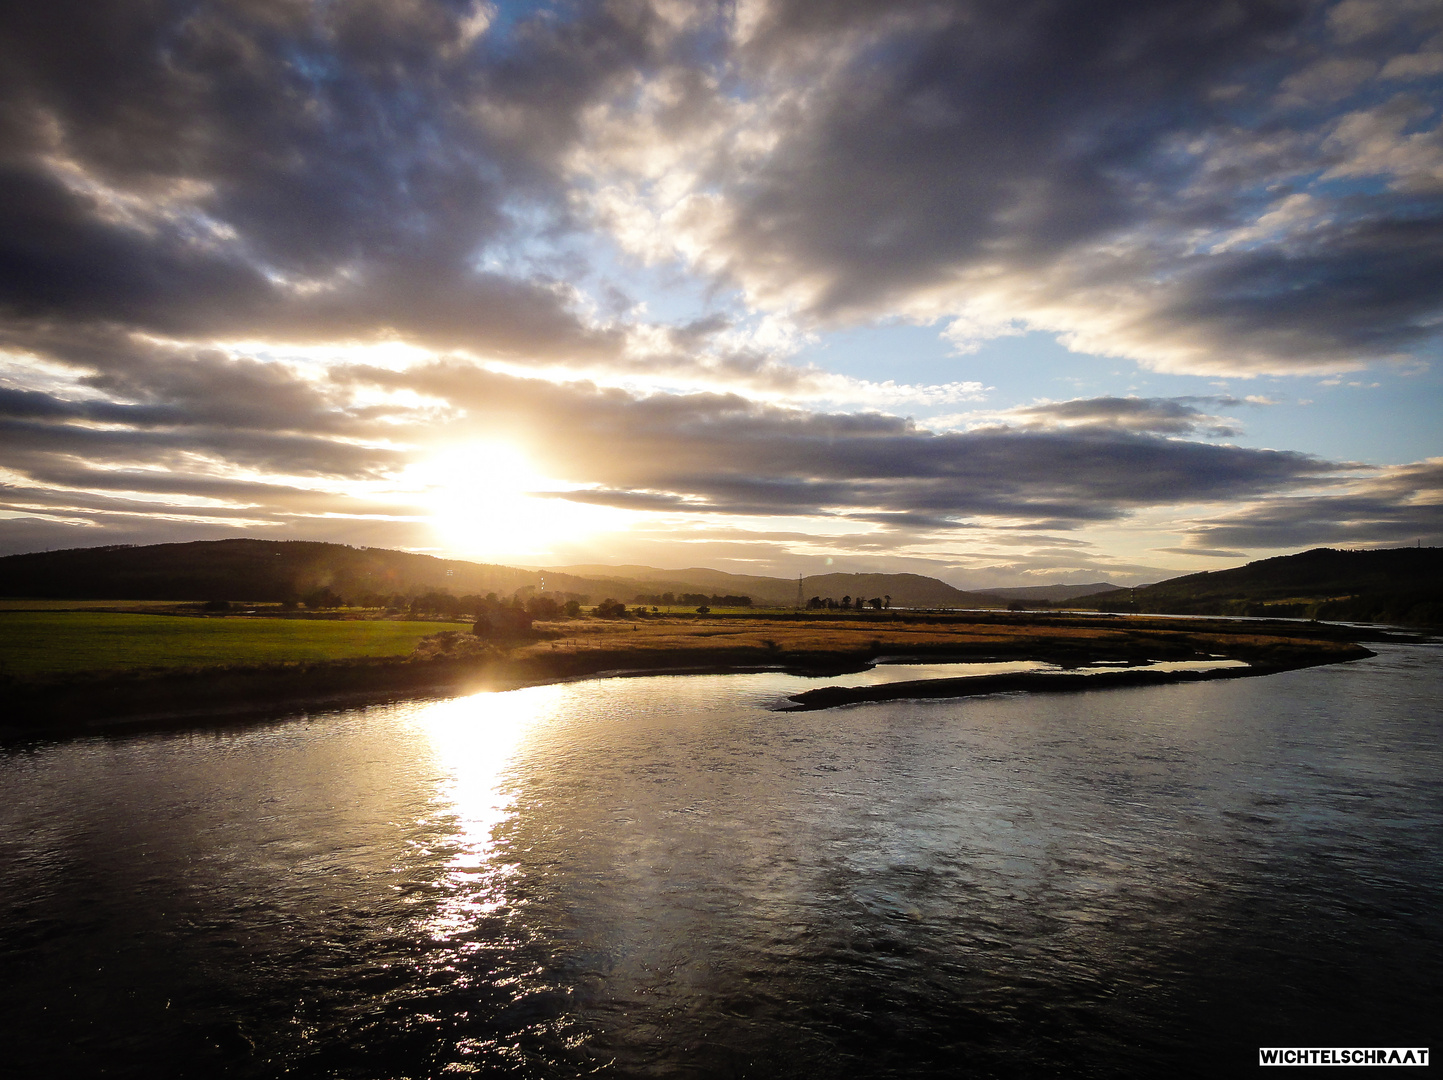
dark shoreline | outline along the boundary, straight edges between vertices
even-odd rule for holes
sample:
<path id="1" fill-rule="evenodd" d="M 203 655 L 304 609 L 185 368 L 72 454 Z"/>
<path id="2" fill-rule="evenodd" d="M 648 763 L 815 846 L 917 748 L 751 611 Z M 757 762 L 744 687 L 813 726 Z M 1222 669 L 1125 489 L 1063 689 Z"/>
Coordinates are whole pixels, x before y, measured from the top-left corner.
<path id="1" fill-rule="evenodd" d="M 896 682 L 857 687 L 826 686 L 791 695 L 788 700 L 796 703 L 778 711 L 810 711 L 864 703 L 914 699 L 959 698 L 1009 692 L 1053 693 L 1263 676 L 1320 664 L 1276 667 L 1225 668 L 1212 670 L 1162 671 L 1144 668 L 1088 673 L 1029 672 Z M 1322 663 L 1348 662 L 1344 660 L 1330 660 Z"/>
<path id="2" fill-rule="evenodd" d="M 873 652 L 769 653 L 754 649 L 685 649 L 669 654 L 646 651 L 596 649 L 516 658 L 418 660 L 409 657 L 238 667 L 103 673 L 47 683 L 17 683 L 0 688 L 7 700 L 6 717 L 0 724 L 0 741 L 8 742 L 160 728 L 208 727 L 416 699 L 439 698 L 587 679 L 774 671 L 825 678 L 869 669 L 877 657 Z M 1361 645 L 1333 642 L 1311 654 L 1293 654 L 1281 662 L 1252 656 L 1249 667 L 1199 671 L 1156 671 L 1143 666 L 1093 674 L 1029 673 L 909 681 L 854 688 L 820 687 L 797 695 L 784 711 L 817 709 L 862 702 L 934 697 L 961 697 L 1013 691 L 1056 692 L 1255 676 L 1376 655 Z M 1040 646 L 1033 655 L 983 655 L 967 650 L 929 650 L 918 662 L 975 662 L 1024 659 L 1058 661 Z M 1096 656 L 1064 660 L 1067 667 L 1119 658 L 1102 649 Z"/>
<path id="3" fill-rule="evenodd" d="M 537 658 L 492 660 L 456 659 L 419 660 L 403 657 L 306 663 L 99 673 L 56 681 L 0 684 L 6 706 L 0 724 L 0 742 L 160 728 L 209 726 L 418 699 L 440 699 L 474 693 L 599 678 L 785 671 L 797 675 L 830 676 L 865 670 L 871 662 L 858 656 L 764 657 L 745 650 L 692 650 L 674 655 L 675 662 L 657 663 L 657 655 L 605 649 Z"/>

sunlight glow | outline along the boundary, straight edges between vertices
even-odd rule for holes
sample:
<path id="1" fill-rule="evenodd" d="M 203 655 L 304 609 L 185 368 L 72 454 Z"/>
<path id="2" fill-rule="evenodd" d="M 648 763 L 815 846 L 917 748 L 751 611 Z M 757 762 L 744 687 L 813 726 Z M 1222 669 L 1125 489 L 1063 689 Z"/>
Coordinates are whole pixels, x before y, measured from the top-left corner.
<path id="1" fill-rule="evenodd" d="M 514 815 L 515 792 L 509 773 L 518 752 L 536 726 L 554 717 L 567 694 L 564 686 L 555 685 L 500 692 L 485 692 L 428 706 L 413 720 L 429 740 L 439 772 L 435 804 L 437 814 L 453 823 L 455 847 L 442 879 L 435 883 L 444 898 L 426 927 L 434 940 L 447 940 L 472 928 L 477 917 L 496 911 L 507 903 L 506 885 L 512 871 L 504 859 L 504 841 L 497 830 Z"/>
<path id="2" fill-rule="evenodd" d="M 407 480 L 417 486 L 439 541 L 453 553 L 482 557 L 545 555 L 557 544 L 578 540 L 602 532 L 626 529 L 632 515 L 622 510 L 570 501 L 563 496 L 577 488 L 542 476 L 519 449 L 505 442 L 472 443 L 446 450 L 408 469 Z"/>

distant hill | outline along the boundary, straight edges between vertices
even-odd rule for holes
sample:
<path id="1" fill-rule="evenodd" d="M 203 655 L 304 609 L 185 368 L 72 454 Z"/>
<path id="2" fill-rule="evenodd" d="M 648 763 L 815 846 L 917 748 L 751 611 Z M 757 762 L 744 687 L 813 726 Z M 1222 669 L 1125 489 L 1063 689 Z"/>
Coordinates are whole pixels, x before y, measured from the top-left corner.
<path id="1" fill-rule="evenodd" d="M 548 588 L 573 588 L 564 582 L 589 586 L 581 591 L 610 595 L 630 603 L 637 594 L 694 593 L 750 596 L 758 606 L 789 606 L 795 602 L 796 580 L 728 573 L 707 568 L 690 568 L 682 570 L 668 570 L 645 566 L 593 564 L 547 568 L 538 568 L 537 572 L 547 580 Z"/>
<path id="2" fill-rule="evenodd" d="M 0 595 L 55 598 L 282 601 L 325 587 L 351 600 L 364 593 L 412 595 L 427 591 L 510 595 L 518 589 L 538 584 L 534 572 L 383 549 L 358 548 L 319 542 L 233 539 L 159 545 L 98 547 L 0 557 Z"/>
<path id="3" fill-rule="evenodd" d="M 1006 605 L 998 597 L 963 591 L 937 579 L 915 574 L 849 574 L 837 573 L 807 577 L 803 581 L 804 602 L 814 596 L 839 600 L 844 596 L 872 598 L 890 595 L 892 606 L 922 608 L 998 608 Z M 792 597 L 794 601 L 796 589 L 792 582 Z"/>
<path id="4" fill-rule="evenodd" d="M 1065 601 L 1084 596 L 1091 596 L 1124 590 L 1120 587 L 1106 582 L 1075 585 L 1060 584 L 1040 586 L 977 589 L 977 593 L 1006 600 L 1043 601 L 1055 603 Z"/>
<path id="5" fill-rule="evenodd" d="M 1369 621 L 1432 626 L 1443 625 L 1443 548 L 1402 548 L 1354 551 L 1320 548 L 1296 554 L 1256 561 L 1237 568 L 1191 574 L 1132 590 L 1077 598 L 1078 606 L 1093 606 L 1103 610 L 1133 610 L 1152 613 L 1191 614 L 1260 615 L 1352 621 Z"/>
<path id="6" fill-rule="evenodd" d="M 300 598 L 325 588 L 355 604 L 367 597 L 414 596 L 428 592 L 526 597 L 538 591 L 595 602 L 608 597 L 630 604 L 640 595 L 693 593 L 749 596 L 757 606 L 791 606 L 797 600 L 797 580 L 732 574 L 705 568 L 666 570 L 651 567 L 595 565 L 529 569 L 445 559 L 400 551 L 317 542 L 234 539 L 144 546 L 114 546 L 31 553 L 0 558 L 0 596 L 33 598 L 202 601 L 218 599 L 271 602 Z M 802 597 L 891 596 L 893 607 L 1003 607 L 998 597 L 963 592 L 934 578 L 911 574 L 831 574 L 805 578 Z"/>

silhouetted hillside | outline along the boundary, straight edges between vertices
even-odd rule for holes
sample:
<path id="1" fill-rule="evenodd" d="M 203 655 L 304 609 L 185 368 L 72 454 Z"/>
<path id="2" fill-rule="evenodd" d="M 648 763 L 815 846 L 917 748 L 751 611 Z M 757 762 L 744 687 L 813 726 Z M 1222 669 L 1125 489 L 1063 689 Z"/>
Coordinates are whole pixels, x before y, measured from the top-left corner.
<path id="1" fill-rule="evenodd" d="M 750 596 L 758 606 L 789 606 L 795 602 L 796 580 L 733 574 L 708 568 L 692 568 L 672 570 L 636 565 L 593 564 L 550 568 L 541 571 L 551 588 L 551 582 L 588 583 L 590 593 L 612 595 L 629 603 L 637 594 L 696 593 Z M 557 585 L 567 589 L 571 585 Z"/>
<path id="2" fill-rule="evenodd" d="M 1320 548 L 1297 554 L 1257 561 L 1238 568 L 1187 575 L 1133 590 L 1079 598 L 1078 605 L 1110 610 L 1181 614 L 1263 615 L 1435 626 L 1443 624 L 1443 548 L 1406 548 L 1354 551 Z"/>
<path id="3" fill-rule="evenodd" d="M 846 595 L 855 599 L 891 596 L 892 607 L 929 608 L 1001 608 L 1006 604 L 997 597 L 962 591 L 938 579 L 914 574 L 854 574 L 836 573 L 809 577 L 803 580 L 804 603 L 812 597 L 831 598 L 839 601 Z M 791 594 L 795 599 L 795 582 Z"/>
<path id="4" fill-rule="evenodd" d="M 528 597 L 537 592 L 594 603 L 609 597 L 630 605 L 638 595 L 699 593 L 750 597 L 757 606 L 792 606 L 798 596 L 796 579 L 739 575 L 703 568 L 668 570 L 636 566 L 590 566 L 526 569 L 445 559 L 399 551 L 316 542 L 233 539 L 147 546 L 113 546 L 16 555 L 0 558 L 0 596 L 63 599 L 83 599 L 277 602 L 300 599 L 323 589 L 354 604 L 434 592 Z M 966 593 L 935 579 L 915 574 L 833 574 L 804 579 L 803 601 L 812 597 L 892 597 L 893 607 L 1002 607 L 998 598 Z"/>
<path id="5" fill-rule="evenodd" d="M 0 557 L 0 595 L 52 598 L 285 601 L 322 588 L 353 600 L 364 594 L 412 594 L 434 590 L 462 594 L 496 592 L 508 595 L 525 585 L 535 585 L 539 576 L 532 572 L 383 549 L 369 549 L 319 542 L 234 539 L 158 545 L 87 548 Z"/>
<path id="6" fill-rule="evenodd" d="M 990 588 L 976 590 L 978 594 L 1009 600 L 1059 602 L 1068 601 L 1078 597 L 1089 597 L 1110 592 L 1123 591 L 1121 587 L 1104 582 L 1078 585 L 1060 584 L 1041 586 Z"/>

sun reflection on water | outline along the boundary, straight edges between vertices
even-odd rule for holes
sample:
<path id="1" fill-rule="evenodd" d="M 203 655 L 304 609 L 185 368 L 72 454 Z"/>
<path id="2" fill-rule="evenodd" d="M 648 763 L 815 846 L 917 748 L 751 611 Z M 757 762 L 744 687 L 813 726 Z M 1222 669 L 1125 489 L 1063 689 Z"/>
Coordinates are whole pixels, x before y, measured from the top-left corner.
<path id="1" fill-rule="evenodd" d="M 443 898 L 423 927 L 435 941 L 449 941 L 473 928 L 477 919 L 497 912 L 507 905 L 506 883 L 517 871 L 507 861 L 504 843 L 497 830 L 514 815 L 516 791 L 510 769 L 528 736 L 554 716 L 567 688 L 563 686 L 545 686 L 501 692 L 484 693 L 430 705 L 413 718 L 429 743 L 438 773 L 430 823 L 449 834 L 444 876 L 435 883 Z"/>

